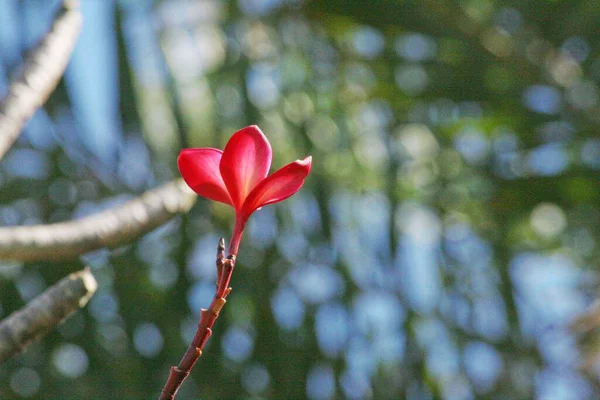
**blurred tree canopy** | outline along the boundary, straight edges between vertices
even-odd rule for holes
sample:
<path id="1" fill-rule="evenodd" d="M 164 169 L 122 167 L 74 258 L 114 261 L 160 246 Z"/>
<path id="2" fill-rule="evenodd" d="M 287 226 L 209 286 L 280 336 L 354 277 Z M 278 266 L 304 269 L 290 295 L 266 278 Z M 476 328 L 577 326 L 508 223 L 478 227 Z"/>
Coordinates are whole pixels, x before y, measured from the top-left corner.
<path id="1" fill-rule="evenodd" d="M 79 0 L 84 19 L 81 35 L 62 83 L 30 121 L 16 144 L 0 163 L 0 221 L 3 226 L 42 224 L 67 220 L 111 207 L 178 176 L 175 159 L 182 147 L 222 147 L 234 130 L 257 123 L 273 144 L 274 168 L 311 154 L 314 169 L 299 195 L 253 214 L 243 241 L 229 300 L 202 357 L 178 394 L 178 399 L 545 399 L 594 399 L 600 397 L 595 321 L 573 329 L 572 323 L 597 297 L 600 250 L 600 4 L 595 0 L 550 1 L 254 0 L 223 1 L 145 0 Z M 200 199 L 195 207 L 130 244 L 91 252 L 69 261 L 3 262 L 0 266 L 0 316 L 7 316 L 64 276 L 89 265 L 100 286 L 87 307 L 23 353 L 0 366 L 1 399 L 157 398 L 171 366 L 179 360 L 195 331 L 200 308 L 208 305 L 215 289 L 214 255 L 218 237 L 231 234 L 232 209 Z M 52 23 L 60 1 L 0 0 L 0 97 L 23 64 L 23 59 Z"/>

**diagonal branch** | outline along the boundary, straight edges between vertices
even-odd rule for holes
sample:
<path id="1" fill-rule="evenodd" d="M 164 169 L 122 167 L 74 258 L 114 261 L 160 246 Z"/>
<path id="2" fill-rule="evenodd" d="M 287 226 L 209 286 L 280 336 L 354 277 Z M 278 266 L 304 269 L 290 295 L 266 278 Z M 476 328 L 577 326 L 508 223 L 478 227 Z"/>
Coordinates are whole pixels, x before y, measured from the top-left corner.
<path id="1" fill-rule="evenodd" d="M 580 363 L 579 368 L 591 377 L 597 380 L 600 376 L 597 366 L 600 359 L 600 300 L 596 300 L 588 309 L 575 317 L 568 327 L 569 331 L 576 337 L 577 345 L 579 349 Z"/>
<path id="2" fill-rule="evenodd" d="M 197 197 L 180 178 L 158 188 L 146 192 L 122 205 L 79 219 L 54 224 L 0 228 L 0 259 L 5 259 L 25 261 L 56 260 L 72 258 L 89 251 L 104 247 L 111 247 L 123 244 L 159 226 L 177 214 L 186 212 L 193 206 Z"/>
<path id="3" fill-rule="evenodd" d="M 82 18 L 77 6 L 77 1 L 71 0 L 65 0 L 61 9 L 57 15 L 51 29 L 42 40 L 31 52 L 26 59 L 22 73 L 11 85 L 7 95 L 0 103 L 0 159 L 5 155 L 19 135 L 24 125 L 38 108 L 45 102 L 58 83 L 66 67 L 80 30 Z"/>
<path id="4" fill-rule="evenodd" d="M 25 348 L 31 342 L 46 335 L 56 326 L 80 308 L 84 307 L 97 288 L 97 283 L 89 268 L 85 269 L 67 276 L 38 296 L 22 309 L 10 315 L 0 323 L 0 364 Z"/>
<path id="5" fill-rule="evenodd" d="M 225 257 L 225 243 L 222 237 L 218 243 L 216 264 L 217 268 L 217 282 L 215 295 L 208 309 L 201 309 L 201 317 L 194 337 L 178 366 L 172 366 L 169 375 L 160 395 L 159 400 L 174 400 L 177 392 L 182 384 L 201 355 L 205 344 L 212 334 L 212 328 L 222 309 L 226 302 L 226 298 L 230 294 L 232 289 L 229 285 L 235 265 L 236 258 L 233 254 Z"/>

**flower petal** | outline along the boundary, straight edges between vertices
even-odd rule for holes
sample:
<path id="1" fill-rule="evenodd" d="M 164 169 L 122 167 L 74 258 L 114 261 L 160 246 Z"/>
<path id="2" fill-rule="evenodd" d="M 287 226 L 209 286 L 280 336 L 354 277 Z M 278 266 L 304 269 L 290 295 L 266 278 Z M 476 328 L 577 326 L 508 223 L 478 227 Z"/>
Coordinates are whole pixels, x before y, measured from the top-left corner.
<path id="1" fill-rule="evenodd" d="M 283 167 L 275 172 L 259 183 L 244 202 L 241 214 L 243 218 L 247 219 L 251 213 L 262 206 L 282 201 L 296 193 L 302 186 L 311 169 L 312 161 L 312 157 L 309 156 L 303 160 L 297 160 Z"/>
<path id="2" fill-rule="evenodd" d="M 261 181 L 267 176 L 270 168 L 272 157 L 272 152 L 270 144 L 265 136 L 258 127 L 253 125 L 242 129 L 233 134 L 226 146 L 224 150 L 220 165 L 220 171 L 231 198 L 232 204 L 237 211 L 241 210 L 244 201 L 248 195 L 256 186 Z"/>
<path id="3" fill-rule="evenodd" d="M 232 205 L 232 203 L 220 173 L 219 168 L 220 162 L 222 158 L 222 151 L 214 148 L 193 148 L 182 150 L 178 158 L 178 167 L 183 178 L 190 188 L 200 195 L 213 200 Z"/>

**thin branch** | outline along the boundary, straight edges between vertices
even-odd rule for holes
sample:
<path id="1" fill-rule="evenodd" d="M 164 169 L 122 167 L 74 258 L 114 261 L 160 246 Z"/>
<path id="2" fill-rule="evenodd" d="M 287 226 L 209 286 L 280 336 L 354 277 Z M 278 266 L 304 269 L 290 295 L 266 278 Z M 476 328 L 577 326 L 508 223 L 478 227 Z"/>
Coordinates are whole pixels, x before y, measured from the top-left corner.
<path id="1" fill-rule="evenodd" d="M 580 352 L 580 363 L 579 368 L 587 374 L 597 380 L 600 375 L 597 369 L 597 366 L 600 359 L 600 300 L 596 300 L 590 307 L 575 318 L 568 327 L 569 331 L 575 335 Z"/>
<path id="2" fill-rule="evenodd" d="M 225 256 L 225 244 L 222 237 L 218 243 L 216 260 L 217 272 L 217 284 L 215 296 L 208 309 L 201 309 L 201 316 L 196 333 L 192 341 L 178 366 L 172 366 L 167 380 L 162 390 L 159 400 L 174 400 L 177 392 L 198 359 L 202 354 L 203 347 L 211 335 L 213 326 L 221 310 L 226 302 L 226 298 L 231 292 L 229 285 L 234 268 L 236 259 L 234 255 Z"/>
<path id="3" fill-rule="evenodd" d="M 11 85 L 7 95 L 0 103 L 0 159 L 4 156 L 18 137 L 24 125 L 38 108 L 45 102 L 58 83 L 65 69 L 78 36 L 82 21 L 82 16 L 78 9 L 78 1 L 65 0 L 61 9 L 58 13 L 50 30 L 43 39 L 29 54 L 26 58 L 23 70 L 19 77 Z"/>
<path id="4" fill-rule="evenodd" d="M 67 276 L 38 296 L 22 309 L 10 315 L 0 323 L 0 364 L 15 354 L 21 351 L 31 342 L 46 335 L 56 326 L 80 308 L 84 307 L 97 288 L 97 283 L 88 268 Z"/>
<path id="5" fill-rule="evenodd" d="M 76 220 L 45 225 L 6 227 L 0 227 L 0 259 L 4 259 L 24 261 L 59 260 L 72 258 L 89 251 L 104 247 L 112 247 L 123 244 L 159 226 L 177 214 L 186 212 L 193 206 L 197 197 L 180 178 L 158 188 L 146 192 L 122 205 Z"/>
<path id="6" fill-rule="evenodd" d="M 597 300 L 585 311 L 578 315 L 570 325 L 570 329 L 573 333 L 578 334 L 585 334 L 596 329 L 600 329 L 600 300 Z"/>

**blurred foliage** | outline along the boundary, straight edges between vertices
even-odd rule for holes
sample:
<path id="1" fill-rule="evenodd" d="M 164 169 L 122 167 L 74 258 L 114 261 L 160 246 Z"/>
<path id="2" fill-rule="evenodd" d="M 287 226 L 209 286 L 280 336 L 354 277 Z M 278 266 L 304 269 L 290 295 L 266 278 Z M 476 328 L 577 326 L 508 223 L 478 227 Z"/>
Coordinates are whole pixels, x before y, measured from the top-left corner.
<path id="1" fill-rule="evenodd" d="M 221 147 L 236 129 L 257 123 L 272 142 L 275 168 L 311 153 L 314 169 L 300 195 L 254 214 L 242 244 L 231 295 L 204 354 L 179 393 L 178 399 L 369 399 L 597 399 L 597 368 L 581 369 L 576 340 L 567 325 L 596 298 L 600 231 L 600 30 L 600 8 L 596 0 L 552 1 L 341 1 L 276 0 L 130 1 L 104 2 L 81 0 L 85 27 L 63 83 L 27 127 L 17 145 L 0 164 L 0 220 L 4 225 L 31 224 L 69 219 L 115 203 L 177 175 L 175 160 L 180 147 Z M 208 306 L 214 287 L 214 256 L 218 238 L 231 232 L 233 212 L 224 206 L 201 200 L 190 214 L 169 223 L 131 245 L 112 251 L 97 251 L 71 263 L 6 264 L 0 267 L 0 313 L 6 316 L 64 275 L 90 264 L 101 286 L 87 308 L 20 356 L 0 367 L 0 398 L 156 398 L 172 365 L 180 359 L 196 328 L 200 307 Z M 27 50 L 49 24 L 57 2 L 7 0 L 0 3 L 0 94 Z"/>

